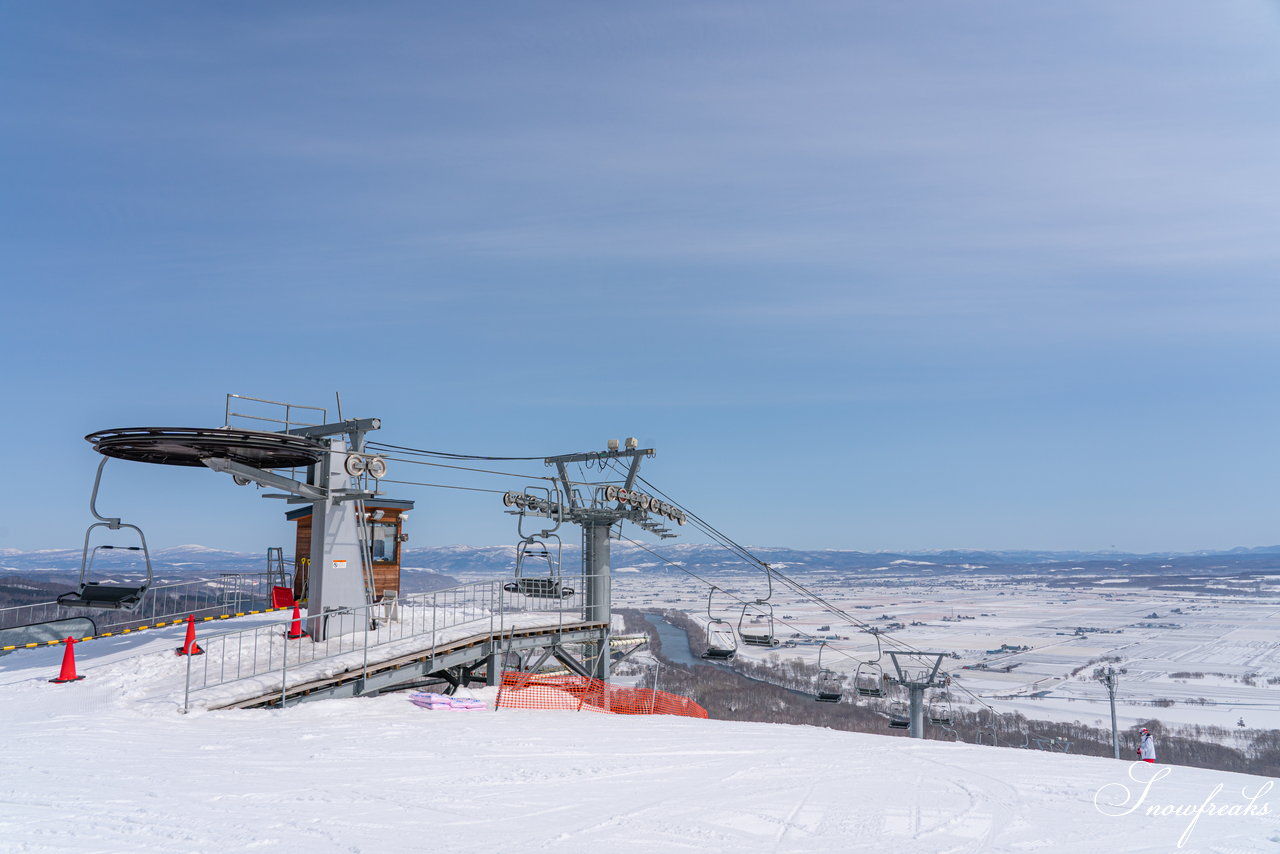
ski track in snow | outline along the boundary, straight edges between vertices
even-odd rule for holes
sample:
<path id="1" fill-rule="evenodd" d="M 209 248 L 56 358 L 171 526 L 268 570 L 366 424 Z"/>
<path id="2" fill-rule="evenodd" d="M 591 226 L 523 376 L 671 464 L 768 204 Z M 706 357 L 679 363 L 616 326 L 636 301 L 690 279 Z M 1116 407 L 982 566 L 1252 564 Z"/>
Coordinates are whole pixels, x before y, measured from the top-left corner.
<path id="1" fill-rule="evenodd" d="M 32 649 L 0 658 L 0 851 L 5 852 L 395 852 L 754 852 L 1107 852 L 1275 852 L 1280 849 L 1280 792 L 1270 793 L 1271 814 L 1259 817 L 1203 817 L 1183 849 L 1176 848 L 1186 817 L 1104 816 L 1094 806 L 1095 793 L 1105 784 L 1126 783 L 1130 763 L 1039 752 L 838 732 L 817 728 L 674 718 L 512 710 L 489 713 L 433 712 L 417 708 L 400 695 L 309 703 L 281 710 L 176 713 L 185 661 L 173 655 L 185 628 L 178 627 L 76 646 L 84 682 L 52 686 L 62 648 Z M 1225 787 L 1216 804 L 1242 803 L 1241 786 L 1256 790 L 1264 778 L 1177 767 L 1153 789 L 1150 803 L 1201 803 L 1218 782 Z"/>

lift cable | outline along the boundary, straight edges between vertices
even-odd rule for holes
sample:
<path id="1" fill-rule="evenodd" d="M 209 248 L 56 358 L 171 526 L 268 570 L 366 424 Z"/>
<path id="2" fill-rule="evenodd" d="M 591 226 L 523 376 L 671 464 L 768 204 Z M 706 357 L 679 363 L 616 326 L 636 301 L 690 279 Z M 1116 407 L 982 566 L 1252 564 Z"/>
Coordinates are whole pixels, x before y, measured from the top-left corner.
<path id="1" fill-rule="evenodd" d="M 636 476 L 640 482 L 678 508 L 701 530 L 722 547 L 776 578 L 788 587 L 836 616 L 869 630 L 874 627 L 845 611 L 818 594 L 812 592 L 798 582 L 775 569 L 655 486 L 642 476 Z M 528 457 L 461 454 L 422 449 L 371 441 L 366 444 L 372 449 L 387 449 L 409 454 L 455 460 L 494 461 L 545 461 L 546 456 Z M 421 461 L 392 458 L 398 461 L 422 464 L 474 472 L 541 480 L 556 480 L 545 476 L 527 475 Z M 498 494 L 503 494 L 502 490 L 486 489 L 445 484 L 383 479 L 383 482 Z M 910 653 L 922 652 L 886 633 L 874 632 L 876 636 Z M 642 545 L 624 538 L 708 585 L 716 586 Z M 620 470 L 614 460 L 600 460 L 602 472 L 607 465 L 625 479 L 627 473 Z M 963 686 L 955 686 L 991 709 L 981 698 Z M 808 637 L 813 637 L 797 627 L 779 620 L 782 624 L 794 629 Z M 847 658 L 857 660 L 851 655 L 835 650 Z M 735 600 L 743 604 L 748 604 L 734 595 Z M 584 482 L 571 485 L 595 485 Z"/>
<path id="2" fill-rule="evenodd" d="M 868 623 L 836 606 L 824 597 L 807 589 L 804 585 L 776 569 L 727 536 L 696 514 L 672 499 L 664 492 L 640 476 L 638 479 L 648 487 L 685 512 L 686 517 L 721 546 L 776 578 L 799 594 L 824 608 L 834 615 L 866 629 L 875 628 Z M 906 651 L 921 652 L 885 633 L 878 633 L 891 643 L 899 645 Z"/>
<path id="3" fill-rule="evenodd" d="M 643 477 L 638 475 L 637 479 L 652 491 L 683 511 L 695 526 L 711 537 L 717 544 L 780 581 L 794 592 L 802 596 L 835 616 L 868 630 L 875 629 L 871 625 L 846 611 L 765 562 L 681 504 Z M 924 655 L 922 651 L 888 633 L 875 631 L 876 636 L 908 653 Z M 992 708 L 984 699 L 964 686 L 953 683 L 954 687 L 962 691 L 987 708 Z"/>
<path id="4" fill-rule="evenodd" d="M 447 452 L 435 451 L 413 448 L 369 440 L 366 444 L 367 447 L 373 447 L 418 455 L 457 460 L 490 461 L 532 461 L 543 462 L 550 455 L 534 456 L 498 456 L 459 454 Z"/>
<path id="5" fill-rule="evenodd" d="M 396 484 L 437 488 L 455 489 L 458 490 L 496 494 L 501 495 L 506 493 L 502 490 L 479 488 L 445 484 L 397 480 L 382 478 L 380 483 L 392 483 Z"/>
<path id="6" fill-rule="evenodd" d="M 674 562 L 640 542 L 620 535 L 619 539 L 639 548 L 667 564 L 683 572 L 699 582 L 720 591 L 739 604 L 746 605 L 754 604 L 750 601 L 743 599 L 728 591 L 723 587 L 701 576 L 678 563 Z M 808 631 L 782 619 L 775 618 L 775 622 L 785 626 L 812 640 L 823 640 Z M 861 662 L 860 658 L 828 644 L 828 649 L 854 662 Z"/>
<path id="7" fill-rule="evenodd" d="M 385 456 L 384 459 L 391 461 L 465 471 L 535 480 L 554 481 L 558 478 L 544 475 L 535 475 L 502 471 L 464 466 L 399 457 Z"/>
<path id="8" fill-rule="evenodd" d="M 559 478 L 551 476 L 501 471 L 420 460 L 391 456 L 385 456 L 381 458 L 389 461 L 428 466 L 502 476 L 518 478 L 524 480 L 537 480 L 563 483 Z M 573 486 L 593 486 L 600 485 L 598 481 L 571 481 L 567 482 Z M 605 481 L 602 483 L 613 483 L 616 481 Z"/>

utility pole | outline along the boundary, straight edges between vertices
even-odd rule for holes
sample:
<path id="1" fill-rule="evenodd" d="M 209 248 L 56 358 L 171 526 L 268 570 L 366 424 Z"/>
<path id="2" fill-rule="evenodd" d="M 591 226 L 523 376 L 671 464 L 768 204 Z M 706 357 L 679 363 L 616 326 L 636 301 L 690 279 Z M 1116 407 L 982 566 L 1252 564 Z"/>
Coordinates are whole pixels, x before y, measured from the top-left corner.
<path id="1" fill-rule="evenodd" d="M 1105 686 L 1109 695 L 1111 715 L 1111 725 L 1114 759 L 1120 759 L 1120 753 L 1116 707 L 1116 696 L 1118 685 L 1118 675 L 1112 665 L 1104 668 L 1097 668 L 1092 675 Z"/>

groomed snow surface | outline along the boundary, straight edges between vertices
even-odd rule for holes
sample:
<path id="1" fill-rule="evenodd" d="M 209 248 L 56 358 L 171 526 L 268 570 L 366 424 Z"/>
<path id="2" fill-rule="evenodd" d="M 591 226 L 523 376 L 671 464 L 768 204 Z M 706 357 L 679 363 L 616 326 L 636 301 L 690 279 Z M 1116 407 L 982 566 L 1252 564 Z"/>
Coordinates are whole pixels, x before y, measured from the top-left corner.
<path id="1" fill-rule="evenodd" d="M 0 658 L 0 852 L 10 852 L 594 852 L 1053 852 L 1280 851 L 1280 794 L 1266 778 L 1197 769 L 839 732 L 816 728 L 687 719 L 518 710 L 459 714 L 417 708 L 402 695 L 308 703 L 282 710 L 178 713 L 175 703 L 157 701 L 186 663 L 172 654 L 184 630 L 180 627 L 77 646 L 85 681 L 54 686 L 62 649 L 26 650 Z M 1148 815 L 1148 807 L 1192 809 L 1207 802 L 1237 815 Z"/>

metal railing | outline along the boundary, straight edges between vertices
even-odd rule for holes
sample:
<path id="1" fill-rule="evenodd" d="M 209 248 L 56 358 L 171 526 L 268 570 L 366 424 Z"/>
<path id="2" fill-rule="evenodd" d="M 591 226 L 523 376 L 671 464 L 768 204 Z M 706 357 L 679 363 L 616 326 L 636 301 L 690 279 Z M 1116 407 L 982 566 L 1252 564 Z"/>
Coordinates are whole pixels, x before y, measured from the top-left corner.
<path id="1" fill-rule="evenodd" d="M 505 579 L 476 582 L 303 618 L 300 628 L 320 633 L 325 639 L 289 638 L 292 619 L 200 637 L 203 656 L 188 658 L 182 712 L 189 710 L 192 694 L 243 680 L 259 678 L 259 682 L 223 700 L 230 703 L 279 690 L 281 704 L 285 704 L 290 688 L 316 679 L 361 669 L 410 653 L 437 648 L 440 644 L 483 632 L 493 637 L 521 628 L 562 625 L 582 620 L 584 601 L 581 584 L 569 597 L 542 598 L 504 590 Z M 520 620 L 520 614 L 537 618 Z"/>
<path id="2" fill-rule="evenodd" d="M 327 408 L 297 404 L 228 393 L 226 398 L 224 426 L 231 427 L 231 418 L 239 418 L 251 421 L 284 425 L 283 430 L 287 431 L 294 428 L 316 426 L 327 422 Z M 235 412 L 231 409 L 233 399 L 264 404 L 268 406 L 283 409 L 282 414 L 276 410 L 267 410 L 284 417 L 275 418 L 262 414 Z M 293 418 L 296 410 L 320 413 L 320 422 L 298 421 Z"/>
<path id="3" fill-rule="evenodd" d="M 13 606 L 0 609 L 0 630 L 75 617 L 86 617 L 94 621 L 98 632 L 123 630 L 192 614 L 198 618 L 263 609 L 269 606 L 272 586 L 281 580 L 280 572 L 258 573 L 224 573 L 217 576 L 149 586 L 136 610 L 129 611 L 61 605 L 54 601 Z M 292 585 L 291 573 L 285 572 L 285 585 Z"/>

